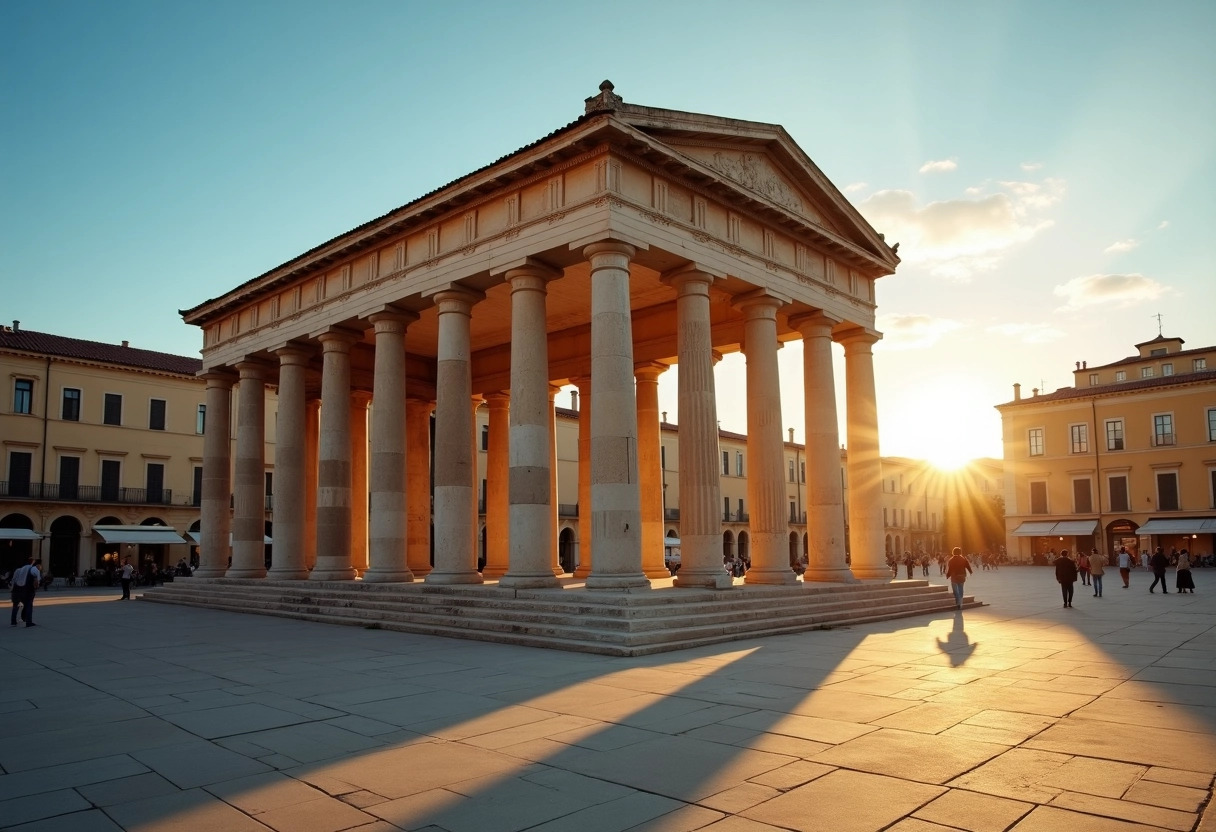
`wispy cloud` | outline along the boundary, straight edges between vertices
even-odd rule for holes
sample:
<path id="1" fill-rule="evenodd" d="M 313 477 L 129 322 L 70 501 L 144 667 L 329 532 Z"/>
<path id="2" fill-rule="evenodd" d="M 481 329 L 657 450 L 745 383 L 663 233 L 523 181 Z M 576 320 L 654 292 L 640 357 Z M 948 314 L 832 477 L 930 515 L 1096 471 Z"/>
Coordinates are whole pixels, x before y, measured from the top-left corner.
<path id="1" fill-rule="evenodd" d="M 1104 249 L 1104 253 L 1124 253 L 1135 249 L 1140 245 L 1140 241 L 1133 238 L 1128 238 L 1114 243 Z"/>
<path id="2" fill-rule="evenodd" d="M 1066 300 L 1065 306 L 1056 311 L 1068 311 L 1098 305 L 1110 304 L 1126 307 L 1142 301 L 1155 299 L 1170 291 L 1168 287 L 1149 277 L 1137 273 L 1129 274 L 1097 274 L 1075 278 L 1053 289 L 1054 294 Z"/>
<path id="3" fill-rule="evenodd" d="M 1169 226 L 1170 224 L 1168 220 L 1163 220 L 1157 225 L 1157 230 L 1163 230 Z"/>
<path id="4" fill-rule="evenodd" d="M 958 166 L 956 160 L 954 158 L 941 160 L 933 160 L 925 162 L 919 169 L 919 173 L 928 173 L 947 172 L 956 170 Z"/>
<path id="5" fill-rule="evenodd" d="M 992 334 L 1000 335 L 1016 339 L 1024 343 L 1033 344 L 1049 343 L 1064 338 L 1066 333 L 1048 324 L 1042 323 L 1006 323 L 987 327 L 986 331 Z"/>
<path id="6" fill-rule="evenodd" d="M 887 240 L 901 242 L 901 255 L 905 263 L 926 265 L 935 275 L 966 281 L 976 273 L 994 268 L 1011 247 L 1028 240 L 1053 223 L 1039 214 L 1063 198 L 1065 188 L 1063 180 L 1047 179 L 1040 183 L 1015 181 L 991 183 L 973 193 L 969 188 L 966 197 L 921 205 L 913 192 L 905 190 L 885 190 L 874 193 L 859 204 L 859 209 L 874 226 L 885 233 Z M 995 193 L 982 194 L 988 187 L 1000 189 Z"/>
<path id="7" fill-rule="evenodd" d="M 864 182 L 854 182 L 845 186 L 843 190 L 847 193 L 853 193 L 864 190 L 868 187 L 868 183 Z"/>
<path id="8" fill-rule="evenodd" d="M 1020 167 L 1023 171 L 1030 172 L 1037 171 L 1043 167 L 1043 162 L 1028 161 L 1021 163 Z"/>
<path id="9" fill-rule="evenodd" d="M 884 349 L 895 350 L 907 350 L 927 348 L 935 344 L 946 334 L 961 328 L 963 324 L 950 319 L 918 314 L 890 314 L 878 316 L 876 324 L 885 336 L 880 343 Z"/>

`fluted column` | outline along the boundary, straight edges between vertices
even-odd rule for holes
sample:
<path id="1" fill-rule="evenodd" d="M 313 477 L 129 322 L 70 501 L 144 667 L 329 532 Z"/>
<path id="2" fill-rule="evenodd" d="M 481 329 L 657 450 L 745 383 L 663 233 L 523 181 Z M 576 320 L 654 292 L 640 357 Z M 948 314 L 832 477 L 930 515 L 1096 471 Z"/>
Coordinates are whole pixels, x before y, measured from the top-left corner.
<path id="1" fill-rule="evenodd" d="M 722 513 L 714 357 L 712 346 L 709 289 L 714 277 L 693 267 L 668 274 L 665 279 L 677 292 L 679 447 L 678 472 L 680 491 L 681 566 L 673 582 L 676 587 L 729 587 L 733 582 L 723 568 L 721 519 Z"/>
<path id="2" fill-rule="evenodd" d="M 200 535 L 200 564 L 194 575 L 201 577 L 222 577 L 228 568 L 232 511 L 230 504 L 232 494 L 231 449 L 231 398 L 234 376 L 230 373 L 216 370 L 202 375 L 206 382 L 206 401 Z"/>
<path id="3" fill-rule="evenodd" d="M 472 306 L 485 296 L 462 287 L 453 287 L 438 292 L 434 297 L 438 312 L 437 397 L 435 428 L 434 490 L 434 568 L 425 579 L 428 583 L 445 584 L 481 583 L 482 577 L 477 570 L 475 541 L 478 524 L 476 505 L 473 410 L 469 407 L 472 398 L 470 329 Z"/>
<path id="4" fill-rule="evenodd" d="M 369 510 L 369 447 L 368 420 L 371 394 L 363 390 L 352 390 L 350 397 L 351 452 L 351 564 L 359 575 L 368 570 Z"/>
<path id="5" fill-rule="evenodd" d="M 322 402 L 320 415 L 317 514 L 317 560 L 309 580 L 351 580 L 356 577 L 351 558 L 351 490 L 350 351 L 359 335 L 353 331 L 333 328 L 317 336 L 323 347 Z"/>
<path id="6" fill-rule="evenodd" d="M 640 499 L 642 562 L 643 573 L 650 579 L 671 577 L 664 560 L 664 531 L 660 425 L 659 420 L 658 384 L 659 376 L 668 369 L 668 365 L 656 362 L 646 362 L 635 366 L 635 381 L 637 416 L 637 438 Z"/>
<path id="7" fill-rule="evenodd" d="M 549 456 L 551 461 L 550 474 L 550 528 L 552 529 L 550 550 L 552 571 L 555 576 L 561 576 L 564 572 L 560 562 L 559 539 L 560 534 L 559 527 L 560 523 L 559 500 L 557 434 L 556 397 L 561 391 L 561 386 L 549 385 L 548 417 L 549 421 Z"/>
<path id="8" fill-rule="evenodd" d="M 305 372 L 311 353 L 302 346 L 290 345 L 275 351 L 279 361 L 278 406 L 275 447 L 275 494 L 272 563 L 268 576 L 275 579 L 301 580 L 309 577 L 304 552 L 306 467 L 306 431 Z"/>
<path id="9" fill-rule="evenodd" d="M 744 583 L 775 584 L 795 584 L 798 578 L 789 564 L 785 480 L 782 471 L 784 452 L 776 330 L 776 313 L 784 301 L 760 290 L 737 299 L 736 304 L 745 314 L 745 342 L 748 439 L 747 499 L 748 503 L 751 565 Z"/>
<path id="10" fill-rule="evenodd" d="M 579 543 L 578 562 L 573 575 L 576 579 L 585 580 L 590 573 L 592 565 L 591 516 L 591 380 L 588 375 L 570 380 L 579 389 L 578 434 L 578 534 Z"/>
<path id="11" fill-rule="evenodd" d="M 872 347 L 882 336 L 871 330 L 857 329 L 839 338 L 845 349 L 846 368 L 847 438 L 847 465 L 849 485 L 849 532 L 852 573 L 858 578 L 891 579 L 890 570 L 886 567 L 882 507 L 881 464 Z"/>
<path id="12" fill-rule="evenodd" d="M 406 401 L 407 521 L 407 567 L 416 579 L 424 577 L 432 570 L 431 555 L 431 527 L 432 517 L 431 476 L 431 414 L 434 409 L 434 402 L 411 398 Z"/>
<path id="13" fill-rule="evenodd" d="M 790 318 L 790 324 L 803 335 L 803 383 L 806 443 L 807 545 L 808 562 L 803 581 L 854 581 L 845 559 L 845 531 L 843 511 L 843 492 L 840 473 L 839 435 L 832 356 L 832 328 L 841 320 L 820 311 Z"/>
<path id="14" fill-rule="evenodd" d="M 263 578 L 267 573 L 265 562 L 265 388 L 266 365 L 263 361 L 247 360 L 235 365 L 240 374 L 238 397 L 236 460 L 235 467 L 232 565 L 225 574 L 229 577 L 246 578 Z"/>
<path id="15" fill-rule="evenodd" d="M 510 468 L 509 445 L 510 428 L 509 424 L 510 394 L 504 391 L 485 395 L 488 411 L 488 450 L 487 454 L 486 535 L 487 542 L 486 563 L 482 571 L 483 579 L 500 579 L 506 572 L 509 564 L 510 542 L 510 510 L 509 487 Z"/>
<path id="16" fill-rule="evenodd" d="M 638 483 L 636 407 L 633 372 L 633 353 L 630 298 L 630 261 L 636 249 L 620 242 L 600 242 L 585 247 L 582 252 L 591 262 L 591 366 L 595 395 L 591 405 L 591 504 L 592 544 L 595 554 L 593 568 L 585 583 L 588 589 L 649 588 L 649 582 L 641 568 L 640 488 Z"/>
<path id="17" fill-rule="evenodd" d="M 481 562 L 484 553 L 481 550 L 481 520 L 482 506 L 479 492 L 480 488 L 479 479 L 479 457 L 478 412 L 485 400 L 481 394 L 473 394 L 471 398 L 471 425 L 469 437 L 470 447 L 472 476 L 471 487 L 471 509 L 473 521 L 472 535 L 473 563 L 479 574 Z"/>
<path id="18" fill-rule="evenodd" d="M 372 314 L 368 319 L 374 326 L 376 343 L 373 390 L 370 479 L 369 567 L 362 577 L 366 582 L 405 582 L 414 580 L 406 558 L 407 536 L 406 491 L 407 464 L 406 433 L 406 384 L 405 337 L 408 325 L 418 318 L 416 314 L 396 311 L 383 311 Z"/>
<path id="19" fill-rule="evenodd" d="M 305 568 L 310 572 L 316 566 L 317 550 L 316 526 L 317 522 L 317 502 L 319 479 L 320 406 L 321 402 L 319 398 L 311 398 L 306 401 L 305 412 L 306 424 L 304 490 L 304 528 L 302 545 Z"/>

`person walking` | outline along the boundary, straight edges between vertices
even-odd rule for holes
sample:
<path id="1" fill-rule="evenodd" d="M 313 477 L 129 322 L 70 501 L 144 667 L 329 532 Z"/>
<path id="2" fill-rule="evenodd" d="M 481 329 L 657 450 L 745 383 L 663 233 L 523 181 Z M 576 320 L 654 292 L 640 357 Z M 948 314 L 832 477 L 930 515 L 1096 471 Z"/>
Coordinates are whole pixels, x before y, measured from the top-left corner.
<path id="1" fill-rule="evenodd" d="M 1103 575 L 1106 564 L 1104 556 L 1099 553 L 1097 549 L 1093 549 L 1091 553 L 1088 557 L 1090 576 L 1094 593 L 1094 597 L 1102 597 Z"/>
<path id="2" fill-rule="evenodd" d="M 134 573 L 134 568 L 128 559 L 125 560 L 120 573 L 120 581 L 122 589 L 121 600 L 130 600 L 130 592 L 131 584 Z"/>
<path id="3" fill-rule="evenodd" d="M 42 561 L 31 556 L 28 563 L 16 571 L 13 577 L 11 595 L 12 607 L 11 626 L 17 626 L 17 610 L 21 606 L 21 618 L 27 628 L 35 625 L 32 612 L 34 597 L 41 581 L 41 573 L 39 567 Z"/>
<path id="4" fill-rule="evenodd" d="M 1150 593 L 1154 593 L 1154 588 L 1160 583 L 1163 594 L 1169 594 L 1166 575 L 1166 571 L 1169 564 L 1168 559 L 1159 545 L 1149 560 L 1149 564 L 1154 574 L 1154 580 L 1150 588 Z"/>
<path id="5" fill-rule="evenodd" d="M 1065 608 L 1071 608 L 1073 599 L 1074 587 L 1077 577 L 1077 568 L 1075 562 L 1069 558 L 1067 549 L 1062 549 L 1054 563 L 1056 580 L 1060 584 Z"/>
<path id="6" fill-rule="evenodd" d="M 1177 565 L 1176 588 L 1179 593 L 1186 592 L 1193 594 L 1194 590 L 1194 583 L 1192 578 L 1189 554 L 1188 550 L 1184 548 L 1179 552 L 1178 556 Z"/>
<path id="7" fill-rule="evenodd" d="M 1130 582 L 1130 573 L 1133 561 L 1125 546 L 1121 546 L 1117 558 L 1117 564 L 1123 584 L 1123 588 L 1129 588 Z"/>
<path id="8" fill-rule="evenodd" d="M 1080 580 L 1083 586 L 1090 586 L 1090 564 L 1089 557 L 1082 551 L 1078 551 L 1076 562 Z"/>
<path id="9" fill-rule="evenodd" d="M 964 593 L 964 587 L 967 574 L 973 571 L 970 563 L 967 558 L 963 555 L 960 547 L 953 547 L 952 555 L 946 565 L 946 573 L 950 582 L 956 609 L 961 609 Z"/>
<path id="10" fill-rule="evenodd" d="M 905 551 L 904 559 L 904 563 L 906 570 L 906 578 L 910 580 L 913 578 L 913 572 L 916 561 L 911 552 L 909 551 Z"/>

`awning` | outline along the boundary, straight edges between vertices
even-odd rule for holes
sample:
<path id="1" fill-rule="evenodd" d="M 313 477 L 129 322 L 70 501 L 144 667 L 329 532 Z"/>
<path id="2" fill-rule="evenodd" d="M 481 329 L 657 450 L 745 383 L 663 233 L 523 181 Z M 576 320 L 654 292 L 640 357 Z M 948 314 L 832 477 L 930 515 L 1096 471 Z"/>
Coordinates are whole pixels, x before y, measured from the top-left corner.
<path id="1" fill-rule="evenodd" d="M 161 526 L 127 526 L 94 526 L 93 530 L 107 543 L 156 544 L 184 544 L 188 542 L 177 534 L 173 528 Z"/>
<path id="2" fill-rule="evenodd" d="M 14 528 L 0 528 L 0 540 L 37 540 L 43 536 L 34 530 Z"/>
<path id="3" fill-rule="evenodd" d="M 1216 534 L 1216 517 L 1200 517 L 1198 518 L 1186 518 L 1152 519 L 1140 526 L 1136 533 L 1140 535 L 1183 534 Z"/>
<path id="4" fill-rule="evenodd" d="M 1097 520 L 1071 520 L 1069 521 L 1041 521 L 1025 522 L 1009 534 L 1015 536 L 1081 536 L 1094 534 L 1097 526 Z"/>
<path id="5" fill-rule="evenodd" d="M 1056 526 L 1056 521 L 1037 521 L 1035 522 L 1024 522 L 1017 528 L 1013 530 L 1010 534 L 1014 536 L 1046 536 L 1052 534 L 1052 529 Z"/>
<path id="6" fill-rule="evenodd" d="M 1097 525 L 1097 520 L 1080 520 L 1076 521 L 1062 521 L 1056 524 L 1050 534 L 1057 535 L 1069 535 L 1080 536 L 1091 535 L 1095 532 Z"/>
<path id="7" fill-rule="evenodd" d="M 190 540 L 193 543 L 197 545 L 201 543 L 201 531 L 188 531 L 186 535 Z M 271 537 L 264 535 L 264 544 L 269 546 L 273 542 Z M 232 536 L 230 533 L 229 538 L 229 546 L 232 546 Z"/>

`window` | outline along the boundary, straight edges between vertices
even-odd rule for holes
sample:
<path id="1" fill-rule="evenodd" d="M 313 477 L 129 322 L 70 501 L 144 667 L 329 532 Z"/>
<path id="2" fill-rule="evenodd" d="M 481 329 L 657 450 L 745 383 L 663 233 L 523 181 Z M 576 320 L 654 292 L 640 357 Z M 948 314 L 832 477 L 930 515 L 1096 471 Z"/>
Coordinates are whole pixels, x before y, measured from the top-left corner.
<path id="1" fill-rule="evenodd" d="M 192 505 L 196 506 L 201 506 L 202 500 L 202 482 L 203 468 L 200 466 L 194 466 L 193 471 Z"/>
<path id="2" fill-rule="evenodd" d="M 744 475 L 743 454 L 741 451 L 736 451 L 736 475 L 741 477 Z"/>
<path id="3" fill-rule="evenodd" d="M 1044 453 L 1044 432 L 1042 428 L 1030 429 L 1028 433 L 1029 446 L 1028 450 L 1029 456 L 1042 456 Z"/>
<path id="4" fill-rule="evenodd" d="M 723 475 L 729 475 L 730 473 L 729 451 L 722 451 L 722 459 Z M 729 513 L 729 507 L 726 512 Z"/>
<path id="5" fill-rule="evenodd" d="M 1115 372 L 1115 382 L 1122 382 L 1126 381 L 1126 371 L 1120 370 Z"/>
<path id="6" fill-rule="evenodd" d="M 166 427 L 166 404 L 165 400 L 159 399 L 151 399 L 149 413 L 149 429 L 152 430 L 164 431 Z"/>
<path id="7" fill-rule="evenodd" d="M 489 447 L 489 429 L 488 425 L 483 425 L 481 429 L 481 440 L 480 449 L 483 451 L 488 451 Z"/>
<path id="8" fill-rule="evenodd" d="M 744 502 L 743 498 L 739 498 L 737 502 L 738 507 L 737 518 L 741 521 L 745 519 L 744 506 Z"/>
<path id="9" fill-rule="evenodd" d="M 150 503 L 159 503 L 163 502 L 164 490 L 164 465 L 161 463 L 148 463 L 146 471 L 146 500 Z"/>
<path id="10" fill-rule="evenodd" d="M 789 500 L 789 512 L 790 522 L 798 522 L 796 503 L 794 500 Z"/>
<path id="11" fill-rule="evenodd" d="M 1179 510 L 1178 476 L 1176 472 L 1162 472 L 1157 474 L 1158 510 L 1163 511 L 1174 511 Z"/>
<path id="12" fill-rule="evenodd" d="M 1198 372 L 1206 369 L 1206 358 L 1201 357 L 1192 359 L 1192 370 Z"/>
<path id="13" fill-rule="evenodd" d="M 796 462 L 791 458 L 788 462 L 788 474 L 789 482 L 796 482 Z"/>
<path id="14" fill-rule="evenodd" d="M 121 463 L 117 460 L 101 460 L 101 497 L 102 501 L 117 502 L 119 498 L 121 470 Z"/>
<path id="15" fill-rule="evenodd" d="M 1105 421 L 1106 435 L 1106 445 L 1108 451 L 1124 450 L 1124 425 L 1122 419 L 1113 419 Z"/>
<path id="16" fill-rule="evenodd" d="M 1099 383 L 1099 374 L 1095 373 L 1091 373 L 1089 376 L 1089 386 L 1097 386 Z"/>
<path id="17" fill-rule="evenodd" d="M 1158 414 L 1153 416 L 1154 422 L 1154 445 L 1158 446 L 1175 445 L 1175 440 L 1172 418 L 1172 414 Z"/>
<path id="18" fill-rule="evenodd" d="M 883 523 L 884 527 L 890 526 L 888 515 L 888 508 L 883 506 Z"/>
<path id="19" fill-rule="evenodd" d="M 1216 408 L 1207 409 L 1207 431 L 1208 441 L 1216 441 Z"/>
<path id="20" fill-rule="evenodd" d="M 1150 378 L 1154 377 L 1155 373 L 1153 367 L 1149 366 L 1150 367 L 1141 367 L 1141 378 Z"/>
<path id="21" fill-rule="evenodd" d="M 806 481 L 806 466 L 804 461 L 800 465 L 800 481 L 805 484 Z"/>
<path id="22" fill-rule="evenodd" d="M 14 388 L 13 413 L 28 414 L 32 413 L 33 389 L 33 380 L 27 379 L 16 379 Z"/>
<path id="23" fill-rule="evenodd" d="M 1048 513 L 1047 502 L 1047 483 L 1044 481 L 1030 483 L 1030 513 L 1040 515 Z"/>
<path id="24" fill-rule="evenodd" d="M 1174 373 L 1174 368 L 1172 363 L 1163 363 L 1161 368 L 1161 372 L 1162 376 L 1172 376 Z"/>
<path id="25" fill-rule="evenodd" d="M 1091 480 L 1087 479 L 1078 479 L 1073 481 L 1073 493 L 1074 513 L 1081 514 L 1087 514 L 1093 512 Z"/>
<path id="26" fill-rule="evenodd" d="M 121 394 L 105 393 L 104 398 L 103 423 L 107 425 L 122 425 L 122 398 Z"/>
<path id="27" fill-rule="evenodd" d="M 59 461 L 59 469 L 58 492 L 60 499 L 73 500 L 78 498 L 80 458 L 71 456 L 62 456 Z"/>
<path id="28" fill-rule="evenodd" d="M 1088 453 L 1088 426 L 1085 424 L 1070 425 L 1070 451 L 1075 454 Z"/>
<path id="29" fill-rule="evenodd" d="M 196 419 L 196 434 L 201 435 L 205 433 L 206 419 L 206 404 L 200 404 L 197 406 Z"/>
<path id="30" fill-rule="evenodd" d="M 8 496 L 19 497 L 30 496 L 31 475 L 32 467 L 32 453 L 15 451 L 10 453 L 8 479 Z"/>
<path id="31" fill-rule="evenodd" d="M 728 521 L 731 519 L 730 510 L 730 497 L 724 497 L 724 519 Z"/>
<path id="32" fill-rule="evenodd" d="M 1128 480 L 1126 476 L 1113 476 L 1108 479 L 1108 486 L 1110 498 L 1110 510 L 1113 512 L 1126 512 L 1130 510 L 1129 505 Z"/>
<path id="33" fill-rule="evenodd" d="M 81 391 L 75 388 L 64 388 L 63 391 L 61 407 L 61 419 L 68 421 L 79 421 L 80 417 Z"/>
<path id="34" fill-rule="evenodd" d="M 1150 356 L 1158 356 L 1167 354 L 1167 349 L 1163 347 L 1153 348 L 1150 351 Z"/>

